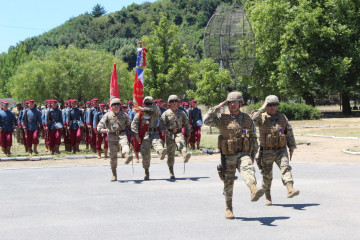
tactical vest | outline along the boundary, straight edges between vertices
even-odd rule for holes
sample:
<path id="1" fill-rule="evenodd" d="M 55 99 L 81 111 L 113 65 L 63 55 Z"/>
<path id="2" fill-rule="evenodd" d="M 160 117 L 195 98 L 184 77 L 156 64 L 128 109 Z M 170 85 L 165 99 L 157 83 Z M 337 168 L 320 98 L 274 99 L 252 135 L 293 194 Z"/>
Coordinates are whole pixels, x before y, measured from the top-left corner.
<path id="1" fill-rule="evenodd" d="M 282 148 L 286 147 L 287 140 L 286 139 L 286 130 L 287 122 L 284 114 L 278 113 L 279 118 L 275 125 L 276 126 L 272 125 L 270 118 L 271 116 L 264 112 L 261 116 L 261 123 L 259 128 L 260 134 L 260 145 L 265 149 L 275 149 Z"/>
<path id="2" fill-rule="evenodd" d="M 243 116 L 243 121 L 241 125 L 236 121 L 232 121 L 230 113 L 222 113 L 221 116 L 221 122 L 219 128 L 220 134 L 218 140 L 218 147 L 222 152 L 222 154 L 227 155 L 231 155 L 235 154 L 239 152 L 251 152 L 253 144 L 254 139 L 251 138 L 250 135 L 252 128 L 252 121 L 248 114 L 243 113 L 239 113 Z"/>

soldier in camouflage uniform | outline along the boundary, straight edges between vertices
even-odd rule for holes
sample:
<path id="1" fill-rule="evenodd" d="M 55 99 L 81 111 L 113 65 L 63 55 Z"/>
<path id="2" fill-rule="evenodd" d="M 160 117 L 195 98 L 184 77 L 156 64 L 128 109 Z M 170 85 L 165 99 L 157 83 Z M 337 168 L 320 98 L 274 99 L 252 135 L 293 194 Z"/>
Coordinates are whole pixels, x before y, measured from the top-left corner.
<path id="1" fill-rule="evenodd" d="M 141 146 L 140 150 L 142 157 L 143 168 L 145 169 L 145 173 L 144 180 L 149 180 L 149 171 L 151 156 L 151 148 L 152 146 L 160 156 L 160 160 L 164 160 L 166 153 L 167 155 L 167 150 L 163 148 L 163 143 L 160 137 L 159 132 L 157 126 L 160 116 L 160 111 L 157 106 L 153 106 L 154 102 L 153 98 L 149 96 L 144 98 L 143 103 L 145 105 L 144 110 L 140 106 L 138 110 L 142 110 L 145 114 L 141 114 L 141 119 L 139 113 L 136 114 L 131 124 L 131 129 L 135 136 L 136 140 Z M 139 122 L 141 121 L 141 127 L 139 127 Z"/>
<path id="2" fill-rule="evenodd" d="M 240 111 L 240 108 L 243 103 L 243 98 L 240 92 L 232 92 L 228 94 L 227 100 L 221 103 L 217 106 L 213 108 L 210 108 L 204 118 L 204 124 L 219 128 L 220 133 L 218 141 L 218 145 L 222 155 L 222 175 L 221 177 L 224 183 L 224 192 L 226 203 L 225 217 L 228 219 L 233 219 L 232 200 L 236 168 L 240 172 L 244 180 L 251 192 L 251 201 L 256 201 L 264 194 L 264 190 L 256 187 L 255 169 L 253 163 L 258 147 L 256 133 L 254 124 L 249 115 Z M 228 102 L 230 112 L 220 113 L 220 109 Z"/>
<path id="3" fill-rule="evenodd" d="M 125 153 L 126 163 L 127 164 L 131 162 L 133 157 L 130 151 L 126 130 L 131 131 L 131 125 L 130 120 L 127 114 L 121 111 L 121 101 L 117 98 L 112 99 L 110 104 L 112 111 L 106 113 L 101 119 L 97 127 L 98 132 L 106 133 L 108 136 L 109 151 L 110 159 L 110 163 L 113 175 L 110 181 L 117 181 L 117 174 L 116 170 L 117 166 L 117 153 L 119 149 L 119 144 L 121 145 L 123 153 Z"/>
<path id="4" fill-rule="evenodd" d="M 166 137 L 166 142 L 168 157 L 168 165 L 170 173 L 170 179 L 175 179 L 173 168 L 175 157 L 175 153 L 176 147 L 182 155 L 185 163 L 189 161 L 191 154 L 187 152 L 186 145 L 186 141 L 189 141 L 190 135 L 190 128 L 189 121 L 185 112 L 179 109 L 178 108 L 178 97 L 175 95 L 170 95 L 168 101 L 171 107 L 165 111 L 161 116 L 160 123 L 160 128 L 163 133 Z M 181 130 L 184 125 L 187 137 L 188 136 L 186 140 Z"/>
<path id="5" fill-rule="evenodd" d="M 293 188 L 293 182 L 294 182 L 291 171 L 291 167 L 289 164 L 289 158 L 286 146 L 288 146 L 290 154 L 290 161 L 292 157 L 294 149 L 296 149 L 296 144 L 291 125 L 284 114 L 277 112 L 279 101 L 278 97 L 274 95 L 267 96 L 263 105 L 260 109 L 253 112 L 252 115 L 252 119 L 259 128 L 260 136 L 260 143 L 262 150 L 261 165 L 259 166 L 262 170 L 263 177 L 263 181 L 262 185 L 265 191 L 265 198 L 266 196 L 265 204 L 269 206 L 272 205 L 270 190 L 273 177 L 272 174 L 273 163 L 275 162 L 280 169 L 282 176 L 282 183 L 287 186 L 288 193 L 287 197 L 291 198 L 299 194 L 299 190 Z"/>

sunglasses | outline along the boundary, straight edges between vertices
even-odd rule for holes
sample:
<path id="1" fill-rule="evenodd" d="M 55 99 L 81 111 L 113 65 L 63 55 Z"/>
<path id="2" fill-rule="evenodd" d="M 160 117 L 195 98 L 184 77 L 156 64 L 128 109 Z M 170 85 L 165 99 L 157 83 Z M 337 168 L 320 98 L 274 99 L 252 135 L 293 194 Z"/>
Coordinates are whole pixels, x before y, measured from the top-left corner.
<path id="1" fill-rule="evenodd" d="M 277 104 L 269 104 L 266 106 L 271 107 L 277 107 L 279 105 Z"/>
<path id="2" fill-rule="evenodd" d="M 169 103 L 177 103 L 179 101 L 177 100 L 173 100 L 169 101 Z"/>
<path id="3" fill-rule="evenodd" d="M 120 103 L 115 103 L 110 106 L 120 106 Z"/>

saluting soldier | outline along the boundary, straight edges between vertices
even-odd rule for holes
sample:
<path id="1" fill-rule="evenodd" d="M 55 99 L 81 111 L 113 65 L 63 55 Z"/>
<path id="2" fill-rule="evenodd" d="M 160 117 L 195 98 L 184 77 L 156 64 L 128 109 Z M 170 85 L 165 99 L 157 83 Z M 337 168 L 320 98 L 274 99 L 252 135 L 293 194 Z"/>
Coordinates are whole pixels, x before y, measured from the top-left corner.
<path id="1" fill-rule="evenodd" d="M 77 106 L 77 100 L 73 99 L 71 101 L 71 108 L 67 117 L 66 121 L 67 125 L 70 130 L 71 143 L 72 151 L 73 154 L 80 151 L 79 148 L 80 143 L 81 139 L 81 129 L 84 125 L 84 121 L 80 110 Z"/>
<path id="2" fill-rule="evenodd" d="M 15 126 L 17 125 L 17 121 L 15 115 L 9 110 L 8 109 L 9 103 L 6 101 L 2 101 L 3 108 L 0 112 L 0 124 L 1 130 L 0 128 L 1 134 L 1 144 L 2 150 L 5 155 L 10 156 L 11 152 L 10 151 L 12 144 L 12 135 L 14 127 Z"/>
<path id="3" fill-rule="evenodd" d="M 222 164 L 218 168 L 219 174 L 224 183 L 224 192 L 226 203 L 225 217 L 228 219 L 234 219 L 232 204 L 234 181 L 237 177 L 235 175 L 237 169 L 241 174 L 243 179 L 251 191 L 251 201 L 256 201 L 264 194 L 264 190 L 256 187 L 255 169 L 253 163 L 258 147 L 255 126 L 249 115 L 240 111 L 240 108 L 244 101 L 240 92 L 232 92 L 228 94 L 227 100 L 221 103 L 217 106 L 213 108 L 210 108 L 204 118 L 204 124 L 219 128 L 220 134 L 218 141 L 218 146 L 221 152 L 222 158 Z M 220 113 L 220 109 L 228 102 L 230 112 Z"/>
<path id="4" fill-rule="evenodd" d="M 125 153 L 126 163 L 127 164 L 131 162 L 133 158 L 130 151 L 128 139 L 126 132 L 126 130 L 131 131 L 131 125 L 130 120 L 127 114 L 121 111 L 121 102 L 119 98 L 112 98 L 110 105 L 112 111 L 106 113 L 102 118 L 99 123 L 97 127 L 97 131 L 108 134 L 109 150 L 110 160 L 110 164 L 112 172 L 112 176 L 111 181 L 117 181 L 117 153 L 119 148 L 119 144 L 121 145 L 123 153 Z"/>
<path id="5" fill-rule="evenodd" d="M 59 149 L 61 142 L 61 133 L 63 126 L 62 112 L 61 111 L 58 107 L 57 100 L 53 99 L 51 101 L 50 99 L 51 108 L 46 114 L 44 119 L 45 119 L 44 127 L 47 128 L 49 141 L 49 147 L 51 154 L 56 154 L 54 153 L 60 154 L 60 149 Z"/>
<path id="6" fill-rule="evenodd" d="M 98 132 L 97 129 L 98 124 L 106 113 L 105 108 L 105 104 L 101 103 L 100 105 L 99 103 L 100 110 L 94 115 L 93 124 L 93 130 L 95 131 L 96 135 L 96 148 L 98 156 L 98 159 L 101 159 L 101 150 L 102 152 L 101 145 L 104 140 L 104 157 L 107 158 L 108 158 L 108 137 L 106 133 Z"/>
<path id="7" fill-rule="evenodd" d="M 170 108 L 164 112 L 161 116 L 160 123 L 160 127 L 161 131 L 165 134 L 166 138 L 166 142 L 168 158 L 168 165 L 170 173 L 170 179 L 175 179 L 175 177 L 173 169 L 175 157 L 175 153 L 176 147 L 182 155 L 185 163 L 189 161 L 191 154 L 187 152 L 186 145 L 186 141 L 184 135 L 181 130 L 184 125 L 187 137 L 187 142 L 190 137 L 190 128 L 189 121 L 187 117 L 186 113 L 178 108 L 178 97 L 175 95 L 170 95 L 168 99 L 169 105 L 170 103 Z"/>
<path id="8" fill-rule="evenodd" d="M 39 143 L 39 132 L 38 134 L 39 127 L 42 127 L 41 113 L 40 112 L 37 108 L 35 108 L 34 100 L 30 99 L 32 100 L 28 100 L 28 102 L 29 108 L 25 110 L 21 123 L 25 133 L 26 141 L 27 148 L 30 155 L 34 152 L 34 153 L 38 155 L 37 146 Z M 32 145 L 34 145 L 34 149 L 32 151 Z"/>
<path id="9" fill-rule="evenodd" d="M 163 148 L 163 143 L 160 137 L 158 129 L 158 124 L 160 116 L 160 111 L 158 107 L 153 105 L 155 100 L 149 96 L 148 96 L 143 99 L 144 108 L 140 107 L 138 109 L 142 112 L 141 114 L 137 113 L 134 119 L 131 124 L 131 128 L 135 138 L 138 143 L 141 144 L 140 150 L 142 157 L 142 162 L 145 173 L 144 180 L 149 180 L 149 171 L 151 156 L 151 146 L 159 154 L 160 160 L 164 160 L 166 153 L 167 155 L 167 150 Z"/>
<path id="10" fill-rule="evenodd" d="M 287 197 L 291 198 L 298 195 L 300 191 L 293 188 L 294 181 L 292 176 L 291 167 L 289 163 L 289 158 L 291 160 L 293 153 L 296 148 L 296 144 L 292 128 L 288 120 L 284 114 L 277 112 L 277 109 L 279 105 L 279 100 L 277 96 L 273 95 L 268 95 L 262 107 L 252 113 L 252 118 L 257 126 L 259 127 L 260 137 L 260 147 L 262 151 L 262 155 L 260 156 L 261 162 L 258 163 L 260 168 L 262 169 L 263 181 L 262 185 L 265 191 L 265 204 L 269 206 L 272 205 L 272 202 L 270 190 L 273 177 L 272 171 L 274 161 L 279 168 L 282 176 L 282 182 L 287 188 Z M 289 147 L 290 157 L 289 156 L 286 147 Z"/>

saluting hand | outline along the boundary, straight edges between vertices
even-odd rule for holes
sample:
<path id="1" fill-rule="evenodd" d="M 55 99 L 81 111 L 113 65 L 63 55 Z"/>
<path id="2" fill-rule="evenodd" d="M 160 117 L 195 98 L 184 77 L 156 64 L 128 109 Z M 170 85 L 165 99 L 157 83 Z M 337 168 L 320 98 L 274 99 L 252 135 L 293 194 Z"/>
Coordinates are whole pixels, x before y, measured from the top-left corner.
<path id="1" fill-rule="evenodd" d="M 220 104 L 216 106 L 216 108 L 220 108 L 220 109 L 229 101 L 226 100 L 220 103 Z"/>

